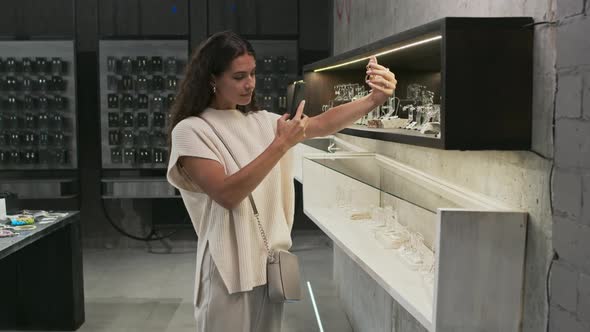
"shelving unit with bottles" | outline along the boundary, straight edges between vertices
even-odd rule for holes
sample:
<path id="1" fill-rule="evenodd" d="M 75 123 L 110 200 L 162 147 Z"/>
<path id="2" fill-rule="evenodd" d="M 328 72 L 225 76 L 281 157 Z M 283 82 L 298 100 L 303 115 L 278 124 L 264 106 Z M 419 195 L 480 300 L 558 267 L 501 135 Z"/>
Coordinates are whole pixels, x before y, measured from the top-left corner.
<path id="1" fill-rule="evenodd" d="M 381 155 L 370 153 L 340 153 L 303 156 L 303 189 L 304 211 L 347 255 L 429 331 L 443 332 L 458 331 L 518 331 L 521 320 L 527 213 L 509 208 L 485 196 L 457 187 Z"/>
<path id="2" fill-rule="evenodd" d="M 498 18 L 472 18 L 448 17 L 397 34 L 347 52 L 304 66 L 304 80 L 306 84 L 306 113 L 315 116 L 330 107 L 353 100 L 367 93 L 369 87 L 365 85 L 365 67 L 370 56 L 376 55 L 378 62 L 394 72 L 398 82 L 395 96 L 361 120 L 341 132 L 345 134 L 381 140 L 445 149 L 478 150 L 487 149 L 516 150 L 529 149 L 531 140 L 533 19 L 524 17 Z"/>

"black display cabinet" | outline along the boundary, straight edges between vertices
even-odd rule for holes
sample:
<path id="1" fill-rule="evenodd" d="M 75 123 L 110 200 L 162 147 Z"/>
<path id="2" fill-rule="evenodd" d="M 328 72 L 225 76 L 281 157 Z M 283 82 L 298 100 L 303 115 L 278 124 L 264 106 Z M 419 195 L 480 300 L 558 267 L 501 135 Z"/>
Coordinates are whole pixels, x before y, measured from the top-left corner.
<path id="1" fill-rule="evenodd" d="M 75 46 L 72 40 L 14 40 L 0 42 L 0 174 L 0 192 L 14 192 L 18 198 L 11 203 L 9 207 L 13 211 L 20 207 L 50 209 L 69 208 L 77 208 L 78 185 L 77 118 Z"/>
<path id="2" fill-rule="evenodd" d="M 74 43 L 70 40 L 62 41 L 0 41 L 0 170 L 60 170 L 77 168 L 76 80 Z"/>
<path id="3" fill-rule="evenodd" d="M 165 169 L 168 155 L 167 130 L 169 119 L 169 109 L 174 101 L 184 68 L 188 60 L 188 40 L 100 40 L 99 45 L 99 53 L 102 165 L 104 169 Z"/>
<path id="4" fill-rule="evenodd" d="M 379 62 L 395 73 L 398 82 L 396 96 L 361 120 L 341 132 L 345 134 L 381 140 L 445 149 L 476 150 L 488 149 L 509 150 L 528 150 L 531 143 L 533 19 L 524 17 L 498 18 L 470 18 L 448 17 L 415 28 L 341 54 L 304 66 L 304 78 L 306 85 L 306 114 L 315 116 L 330 107 L 353 100 L 367 93 L 368 86 L 364 85 L 366 66 L 369 56 L 376 55 Z"/>
<path id="5" fill-rule="evenodd" d="M 101 179 L 103 199 L 179 198 L 179 193 L 166 180 L 165 174 L 168 158 L 167 129 L 169 125 L 169 109 L 174 101 L 188 58 L 188 39 L 133 39 L 106 39 L 99 41 L 99 69 L 101 144 L 102 170 Z"/>
<path id="6" fill-rule="evenodd" d="M 297 78 L 298 58 L 298 44 L 297 40 L 249 40 L 256 53 L 256 87 L 255 91 L 256 97 L 256 102 L 259 108 L 278 114 L 284 114 L 287 110 L 287 92 L 288 84 L 292 82 Z"/>

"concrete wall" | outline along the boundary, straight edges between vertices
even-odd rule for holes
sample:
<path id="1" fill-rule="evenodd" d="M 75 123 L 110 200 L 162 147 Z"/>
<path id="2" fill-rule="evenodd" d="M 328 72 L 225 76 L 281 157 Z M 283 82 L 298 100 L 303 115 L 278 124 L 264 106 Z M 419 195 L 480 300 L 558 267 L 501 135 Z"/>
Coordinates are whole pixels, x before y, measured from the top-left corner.
<path id="1" fill-rule="evenodd" d="M 555 169 L 552 182 L 553 214 L 553 245 L 560 258 L 554 264 L 551 275 L 551 288 L 550 331 L 590 331 L 590 36 L 590 20 L 587 16 L 590 11 L 590 2 L 582 0 L 560 0 L 557 4 L 557 18 L 559 22 L 557 28 L 557 90 L 555 112 Z"/>
<path id="2" fill-rule="evenodd" d="M 552 253 L 552 221 L 550 197 L 550 175 L 553 162 L 553 124 L 555 89 L 555 26 L 539 24 L 535 28 L 533 94 L 533 151 L 480 151 L 476 152 L 446 151 L 394 143 L 371 140 L 338 134 L 341 138 L 368 149 L 388 156 L 468 189 L 488 195 L 509 205 L 529 212 L 529 223 L 527 239 L 523 331 L 537 332 L 546 330 L 548 307 L 546 301 L 546 275 Z M 456 0 L 418 0 L 412 1 L 392 0 L 334 0 L 334 55 L 446 16 L 532 16 L 536 22 L 554 20 L 555 2 L 548 0 L 496 0 L 478 1 Z M 342 260 L 336 261 L 342 255 L 335 255 L 335 264 L 345 264 Z"/>

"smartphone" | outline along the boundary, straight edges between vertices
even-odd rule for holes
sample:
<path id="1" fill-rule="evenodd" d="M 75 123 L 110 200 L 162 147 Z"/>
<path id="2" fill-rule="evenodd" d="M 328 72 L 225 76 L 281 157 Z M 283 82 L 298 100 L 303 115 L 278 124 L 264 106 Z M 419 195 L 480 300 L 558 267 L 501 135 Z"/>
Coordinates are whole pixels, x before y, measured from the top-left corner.
<path id="1" fill-rule="evenodd" d="M 296 115 L 297 109 L 301 101 L 305 99 L 305 81 L 297 81 L 292 84 L 292 89 L 288 89 L 287 98 L 287 103 L 288 107 L 287 111 L 289 114 L 289 119 L 292 119 Z"/>

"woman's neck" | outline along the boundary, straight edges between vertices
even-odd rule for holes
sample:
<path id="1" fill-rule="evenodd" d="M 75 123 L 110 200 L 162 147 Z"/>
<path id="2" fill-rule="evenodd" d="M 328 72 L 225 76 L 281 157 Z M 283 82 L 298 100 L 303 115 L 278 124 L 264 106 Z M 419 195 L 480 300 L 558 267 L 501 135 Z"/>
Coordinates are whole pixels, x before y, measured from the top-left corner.
<path id="1" fill-rule="evenodd" d="M 212 108 L 219 110 L 233 110 L 237 109 L 237 105 L 232 103 L 228 101 L 221 101 L 216 97 L 214 97 L 211 102 L 209 106 Z"/>

